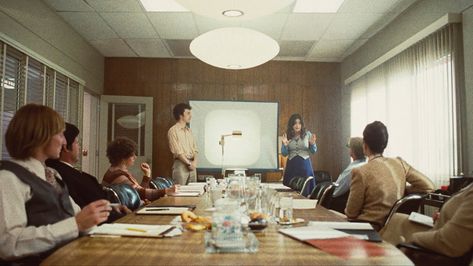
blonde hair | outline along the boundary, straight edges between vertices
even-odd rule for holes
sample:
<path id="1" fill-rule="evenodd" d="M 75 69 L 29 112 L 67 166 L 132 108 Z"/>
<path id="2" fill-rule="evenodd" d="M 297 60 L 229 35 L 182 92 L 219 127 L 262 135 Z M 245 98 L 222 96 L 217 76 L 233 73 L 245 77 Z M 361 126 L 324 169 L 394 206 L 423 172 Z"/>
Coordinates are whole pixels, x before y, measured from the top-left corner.
<path id="1" fill-rule="evenodd" d="M 51 139 L 55 135 L 65 130 L 65 123 L 63 118 L 54 110 L 46 106 L 34 104 L 26 104 L 18 110 L 9 124 L 5 136 L 5 145 L 11 157 L 15 159 L 26 159 L 33 156 L 36 149 L 45 146 Z"/>

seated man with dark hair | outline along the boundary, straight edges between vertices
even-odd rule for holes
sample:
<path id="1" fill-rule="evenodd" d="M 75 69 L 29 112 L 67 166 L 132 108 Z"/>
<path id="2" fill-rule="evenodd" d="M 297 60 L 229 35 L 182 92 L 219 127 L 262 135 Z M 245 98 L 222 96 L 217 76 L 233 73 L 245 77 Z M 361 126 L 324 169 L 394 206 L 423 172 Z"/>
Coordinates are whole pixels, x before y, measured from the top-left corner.
<path id="1" fill-rule="evenodd" d="M 78 161 L 80 153 L 79 135 L 80 131 L 75 125 L 66 122 L 66 127 L 64 134 L 66 140 L 66 144 L 63 144 L 59 159 L 49 159 L 46 161 L 46 165 L 58 171 L 69 190 L 69 194 L 78 205 L 82 208 L 90 203 L 99 199 L 107 199 L 106 193 L 95 177 L 89 174 L 76 169 L 72 166 Z M 132 212 L 127 207 L 122 205 L 117 209 L 112 210 L 109 217 L 108 222 L 111 222 L 121 217 L 128 212 Z"/>
<path id="2" fill-rule="evenodd" d="M 365 165 L 352 169 L 352 178 L 350 188 L 350 192 L 345 212 L 346 216 L 351 220 L 359 220 L 370 222 L 376 230 L 380 230 L 384 223 L 392 207 L 397 200 L 401 198 L 407 193 L 427 193 L 434 190 L 434 184 L 424 175 L 415 169 L 402 159 L 398 157 L 394 158 L 383 157 L 383 153 L 388 143 L 388 132 L 386 127 L 381 121 L 376 121 L 367 125 L 363 132 L 363 143 L 364 154 L 368 157 L 368 161 Z"/>

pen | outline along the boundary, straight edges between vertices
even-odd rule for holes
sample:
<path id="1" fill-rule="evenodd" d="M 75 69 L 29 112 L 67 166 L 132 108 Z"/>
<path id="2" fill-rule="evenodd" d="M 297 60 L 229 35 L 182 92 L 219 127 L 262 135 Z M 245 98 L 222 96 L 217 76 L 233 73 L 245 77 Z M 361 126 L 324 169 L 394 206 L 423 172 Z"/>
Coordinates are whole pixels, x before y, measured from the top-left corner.
<path id="1" fill-rule="evenodd" d="M 165 235 L 170 232 L 177 227 L 173 226 L 171 226 L 171 227 L 165 230 L 158 235 L 165 237 L 163 236 L 167 236 Z"/>
<path id="2" fill-rule="evenodd" d="M 169 210 L 169 208 L 147 208 L 144 210 L 149 211 L 160 211 Z"/>
<path id="3" fill-rule="evenodd" d="M 147 231 L 142 229 L 132 228 L 126 228 L 126 230 L 139 232 L 146 233 Z"/>

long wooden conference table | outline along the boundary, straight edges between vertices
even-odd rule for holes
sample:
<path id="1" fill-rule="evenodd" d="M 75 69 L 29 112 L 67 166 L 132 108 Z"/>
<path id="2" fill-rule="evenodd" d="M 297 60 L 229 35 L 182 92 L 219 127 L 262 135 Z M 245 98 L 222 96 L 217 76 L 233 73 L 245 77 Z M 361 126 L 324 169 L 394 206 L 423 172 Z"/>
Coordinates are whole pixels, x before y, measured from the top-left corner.
<path id="1" fill-rule="evenodd" d="M 180 236 L 169 238 L 115 237 L 95 237 L 83 236 L 60 248 L 47 258 L 41 265 L 368 265 L 414 265 L 400 250 L 388 243 L 375 243 L 384 249 L 384 256 L 369 257 L 363 252 L 357 252 L 348 259 L 343 259 L 324 252 L 307 244 L 278 233 L 279 225 L 270 225 L 264 230 L 255 234 L 259 242 L 259 250 L 255 253 L 230 253 L 210 254 L 205 251 L 204 231 L 194 232 L 186 231 Z M 195 213 L 199 215 L 212 215 L 204 210 L 212 204 L 206 194 L 200 197 L 163 197 L 153 202 L 149 206 L 170 205 L 196 205 Z M 314 209 L 294 210 L 294 217 L 302 218 L 306 221 L 345 221 L 344 219 L 321 206 L 318 206 Z M 143 224 L 169 224 L 175 216 L 157 215 L 139 215 L 132 213 L 118 220 L 119 223 Z M 294 198 L 298 197 L 298 193 L 293 193 Z"/>

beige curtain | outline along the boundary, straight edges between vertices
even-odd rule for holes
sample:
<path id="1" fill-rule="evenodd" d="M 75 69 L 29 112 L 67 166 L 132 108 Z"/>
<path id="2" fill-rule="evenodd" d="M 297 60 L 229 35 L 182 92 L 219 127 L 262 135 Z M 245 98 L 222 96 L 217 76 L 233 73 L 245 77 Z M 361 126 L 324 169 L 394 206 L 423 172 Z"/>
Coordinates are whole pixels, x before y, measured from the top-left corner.
<path id="1" fill-rule="evenodd" d="M 462 80 L 458 73 L 463 73 L 461 59 L 461 24 L 449 24 L 401 53 L 350 84 L 351 92 L 351 136 L 362 136 L 362 132 L 367 123 L 378 120 L 386 124 L 389 134 L 389 143 L 385 152 L 386 156 L 399 156 L 406 160 L 414 167 L 429 176 L 437 186 L 448 184 L 450 176 L 459 174 L 461 170 L 461 151 L 459 146 L 461 138 L 461 122 L 458 118 L 461 105 L 460 84 L 457 80 Z"/>

